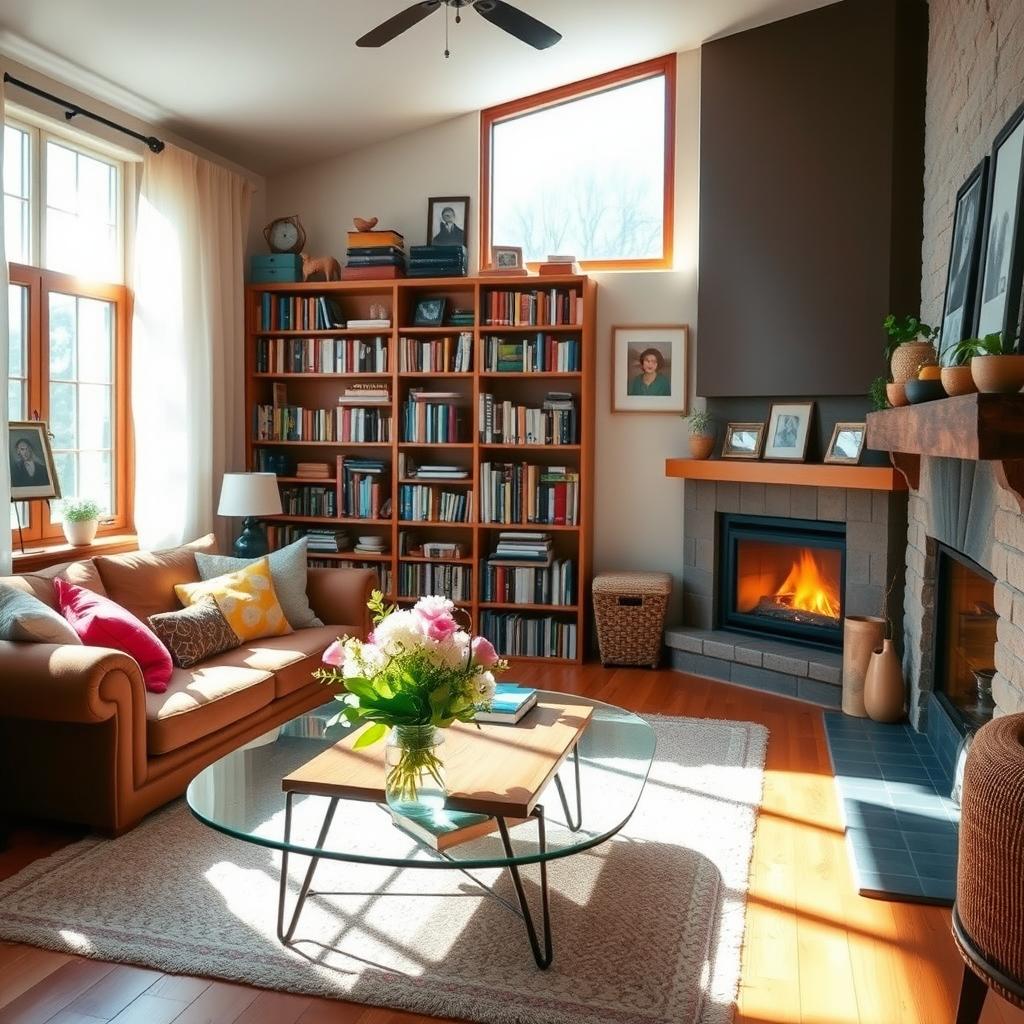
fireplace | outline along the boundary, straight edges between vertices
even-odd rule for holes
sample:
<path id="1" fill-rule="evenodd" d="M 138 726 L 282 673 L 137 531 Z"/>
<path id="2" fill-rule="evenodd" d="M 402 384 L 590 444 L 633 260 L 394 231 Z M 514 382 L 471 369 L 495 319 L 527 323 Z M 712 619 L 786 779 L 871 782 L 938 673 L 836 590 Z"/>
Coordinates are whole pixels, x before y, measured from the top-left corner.
<path id="1" fill-rule="evenodd" d="M 839 650 L 842 645 L 842 623 L 846 576 L 846 526 L 842 523 L 798 519 L 725 514 L 721 517 L 719 571 L 719 625 L 724 628 L 808 643 Z"/>

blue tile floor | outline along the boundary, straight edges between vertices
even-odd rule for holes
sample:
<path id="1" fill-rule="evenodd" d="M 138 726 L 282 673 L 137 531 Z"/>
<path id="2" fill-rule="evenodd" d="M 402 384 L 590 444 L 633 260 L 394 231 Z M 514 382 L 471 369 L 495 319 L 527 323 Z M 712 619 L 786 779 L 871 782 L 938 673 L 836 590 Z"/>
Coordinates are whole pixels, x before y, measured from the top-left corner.
<path id="1" fill-rule="evenodd" d="M 915 731 L 909 724 L 886 725 L 837 713 L 825 713 L 824 718 L 851 864 L 859 893 L 863 895 L 951 905 L 955 894 L 959 810 L 950 798 L 951 781 L 927 737 Z"/>

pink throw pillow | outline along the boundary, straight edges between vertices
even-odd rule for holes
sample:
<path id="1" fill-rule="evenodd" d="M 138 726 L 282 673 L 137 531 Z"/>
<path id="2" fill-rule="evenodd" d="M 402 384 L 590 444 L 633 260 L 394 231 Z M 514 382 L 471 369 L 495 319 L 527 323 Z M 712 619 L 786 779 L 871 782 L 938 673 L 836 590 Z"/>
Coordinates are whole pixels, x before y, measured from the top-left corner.
<path id="1" fill-rule="evenodd" d="M 169 651 L 152 630 L 139 619 L 107 597 L 55 578 L 54 583 L 58 609 L 85 645 L 111 648 L 123 651 L 135 659 L 140 667 L 147 690 L 156 693 L 165 692 L 173 670 L 173 663 Z"/>

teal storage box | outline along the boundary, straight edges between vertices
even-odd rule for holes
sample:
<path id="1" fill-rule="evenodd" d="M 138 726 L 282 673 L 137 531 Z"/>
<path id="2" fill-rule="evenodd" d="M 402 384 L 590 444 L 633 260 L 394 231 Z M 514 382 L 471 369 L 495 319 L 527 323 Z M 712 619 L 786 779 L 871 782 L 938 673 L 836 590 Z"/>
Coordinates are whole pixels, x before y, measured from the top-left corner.
<path id="1" fill-rule="evenodd" d="M 253 254 L 250 264 L 250 283 L 297 282 L 302 280 L 302 260 L 301 255 L 292 253 Z"/>

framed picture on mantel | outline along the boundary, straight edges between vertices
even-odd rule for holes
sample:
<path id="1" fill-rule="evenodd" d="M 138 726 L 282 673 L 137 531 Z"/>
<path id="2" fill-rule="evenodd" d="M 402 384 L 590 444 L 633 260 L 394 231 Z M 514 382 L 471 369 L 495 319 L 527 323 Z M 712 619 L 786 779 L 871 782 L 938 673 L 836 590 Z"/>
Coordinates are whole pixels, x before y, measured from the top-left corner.
<path id="1" fill-rule="evenodd" d="M 810 427 L 815 405 L 814 401 L 804 403 L 778 403 L 771 406 L 764 456 L 766 460 L 805 461 L 809 442 Z"/>
<path id="2" fill-rule="evenodd" d="M 958 191 L 954 207 L 952 237 L 947 275 L 941 337 L 944 349 L 955 345 L 969 335 L 973 328 L 979 261 L 981 250 L 984 202 L 988 177 L 988 157 L 985 157 L 973 171 Z"/>

